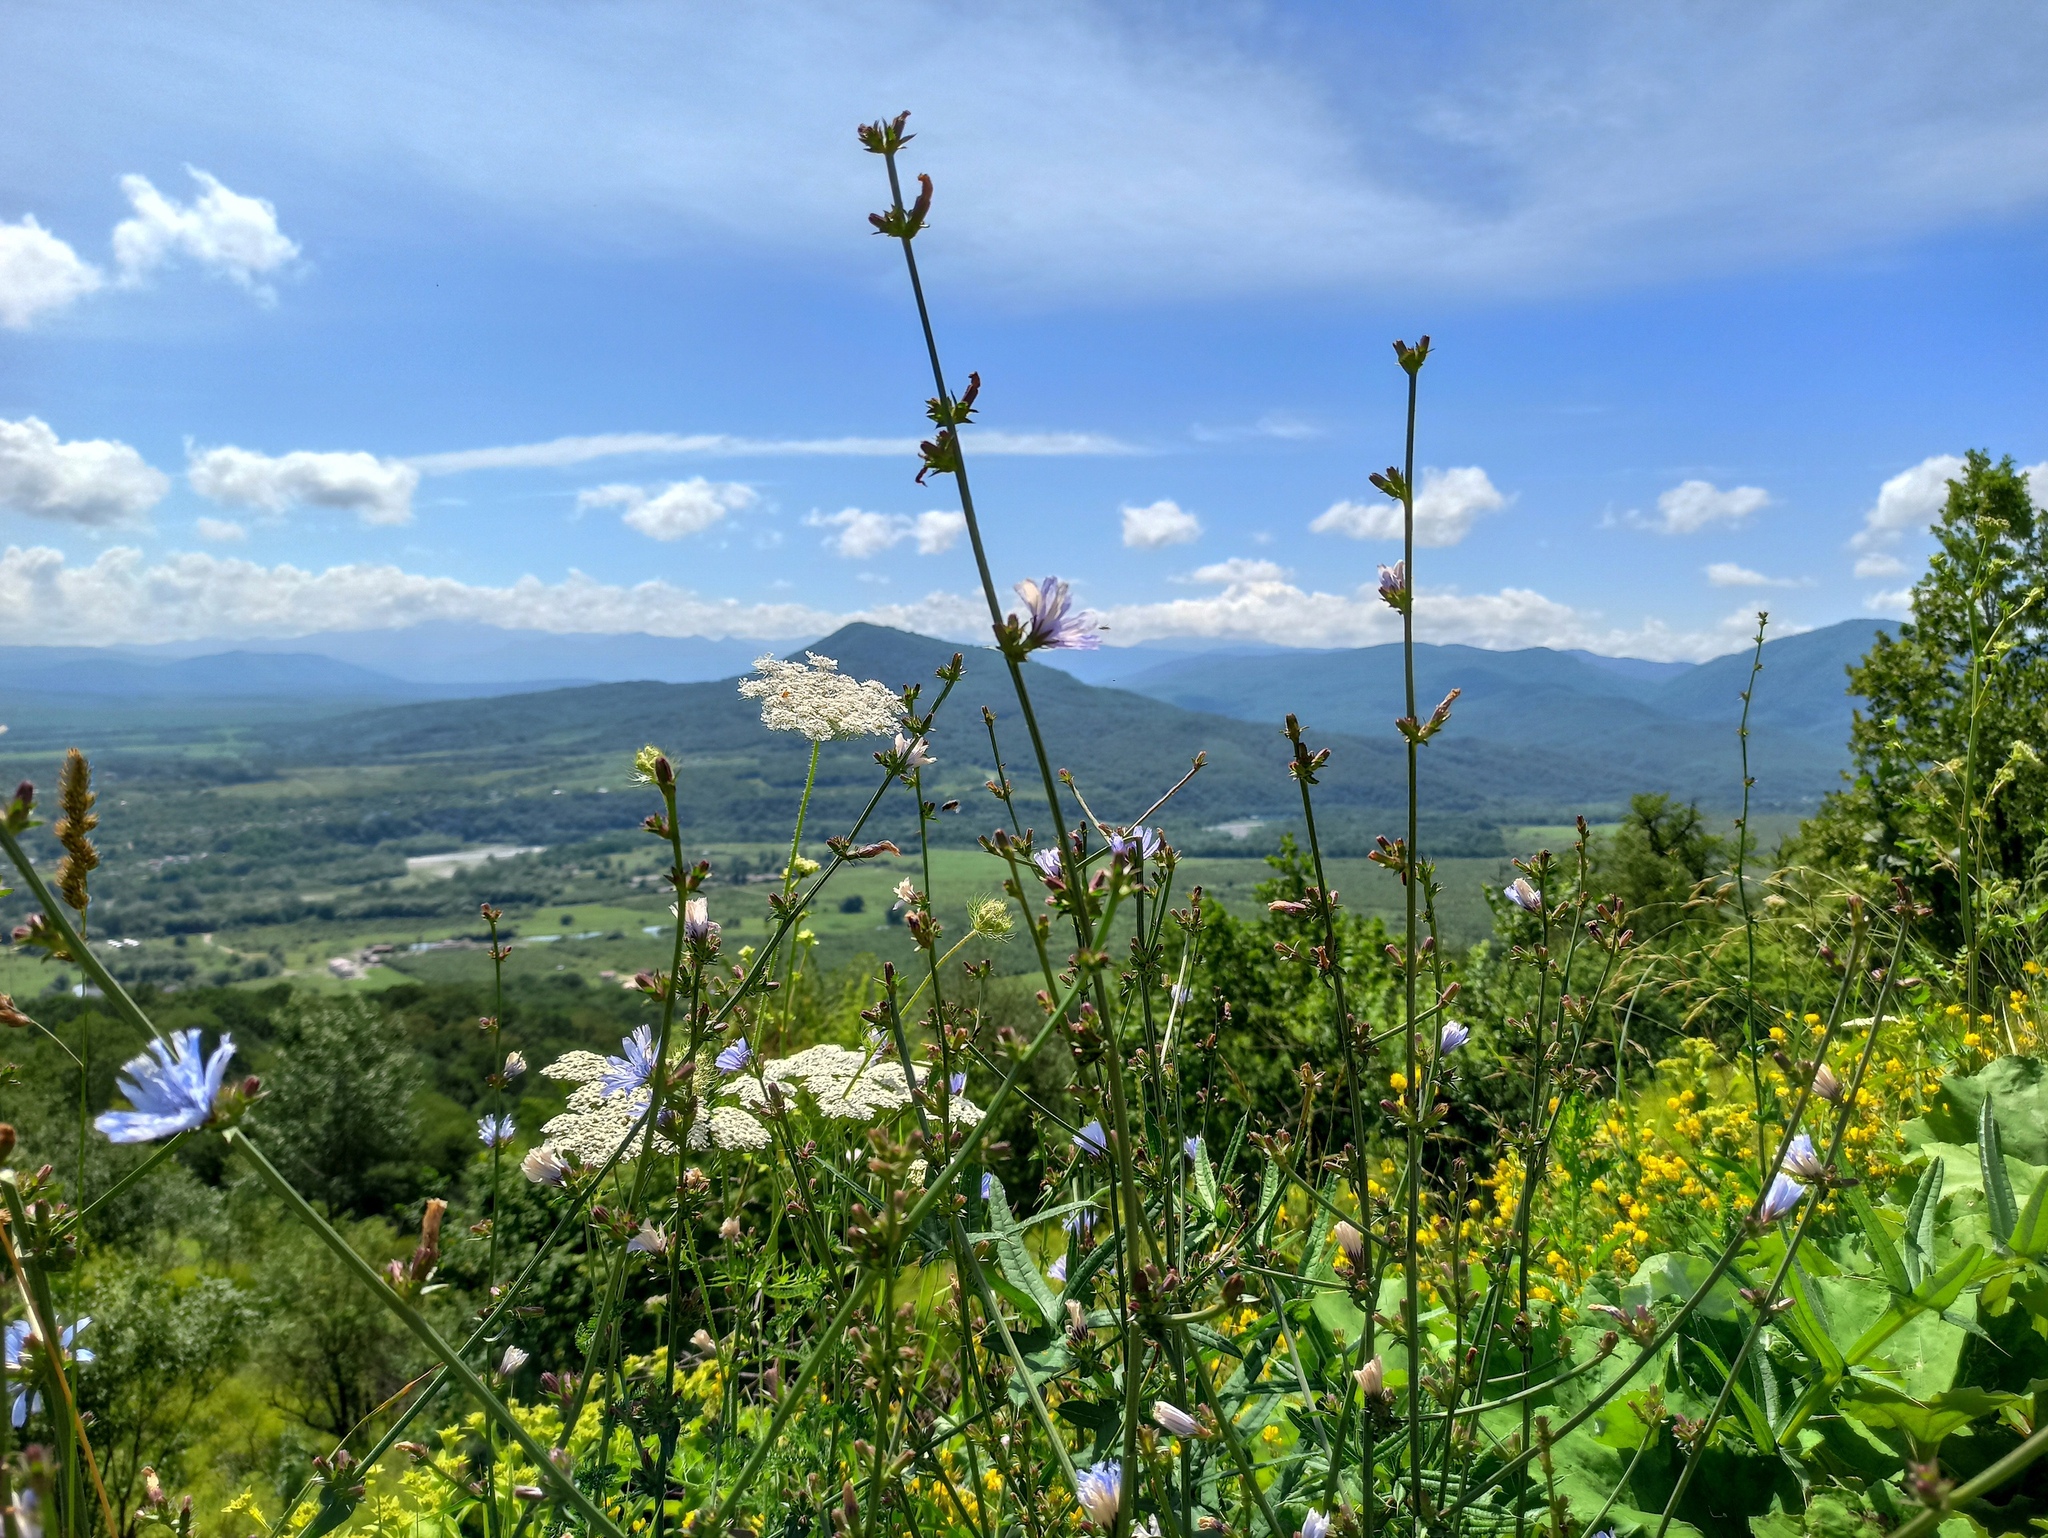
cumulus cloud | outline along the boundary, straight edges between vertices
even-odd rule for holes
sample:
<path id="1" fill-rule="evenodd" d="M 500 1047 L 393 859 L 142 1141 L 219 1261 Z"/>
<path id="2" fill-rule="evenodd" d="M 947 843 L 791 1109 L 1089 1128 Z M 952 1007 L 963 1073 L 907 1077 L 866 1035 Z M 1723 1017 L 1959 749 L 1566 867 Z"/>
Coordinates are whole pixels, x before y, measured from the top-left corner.
<path id="1" fill-rule="evenodd" d="M 61 441 L 46 423 L 32 415 L 19 421 L 0 420 L 0 507 L 31 516 L 95 529 L 138 524 L 168 491 L 169 479 L 127 444 L 108 440 Z"/>
<path id="2" fill-rule="evenodd" d="M 275 297 L 265 280 L 298 257 L 301 248 L 280 230 L 274 206 L 266 200 L 236 193 L 207 172 L 187 166 L 200 194 L 184 205 L 162 194 L 144 175 L 122 176 L 120 184 L 133 209 L 133 215 L 116 225 L 111 239 L 123 284 L 137 284 L 180 255 L 232 280 L 266 302 Z"/>
<path id="3" fill-rule="evenodd" d="M 1739 486 L 1723 490 L 1705 480 L 1689 479 L 1661 494 L 1657 499 L 1658 517 L 1649 521 L 1651 526 L 1666 534 L 1690 534 L 1717 524 L 1739 524 L 1770 503 L 1769 493 L 1761 487 Z M 1643 522 L 1639 514 L 1632 512 L 1628 515 L 1631 522 Z"/>
<path id="4" fill-rule="evenodd" d="M 780 457 L 915 457 L 918 439 L 847 436 L 824 438 L 756 438 L 717 433 L 614 433 L 557 438 L 537 443 L 495 446 L 414 456 L 409 462 L 427 475 L 510 468 L 557 468 L 620 456 Z M 1127 455 L 1142 451 L 1109 435 L 1089 432 L 1010 433 L 970 428 L 964 437 L 969 455 L 1048 457 Z"/>
<path id="5" fill-rule="evenodd" d="M 1909 569 L 1906 563 L 1895 555 L 1884 552 L 1871 552 L 1859 557 L 1854 566 L 1854 576 L 1860 579 L 1889 577 L 1902 575 Z"/>
<path id="6" fill-rule="evenodd" d="M 1926 530 L 1946 502 L 1948 481 L 1962 473 L 1965 461 L 1954 455 L 1933 455 L 1884 481 L 1875 502 L 1866 512 L 1863 527 L 1850 539 L 1851 548 L 1874 557 L 1868 570 L 1859 561 L 1858 576 L 1890 575 L 1905 569 L 1901 564 L 1888 571 L 1879 563 L 1885 558 L 1882 553 L 1896 544 L 1907 534 Z"/>
<path id="7" fill-rule="evenodd" d="M 1508 499 L 1494 486 L 1484 469 L 1475 466 L 1446 469 L 1425 468 L 1421 473 L 1414 495 L 1415 540 L 1418 546 L 1438 548 L 1455 545 L 1464 539 L 1479 515 L 1506 507 Z M 1403 535 L 1403 510 L 1399 503 L 1382 497 L 1372 502 L 1338 501 L 1310 523 L 1311 532 L 1341 534 L 1354 539 L 1399 540 Z"/>
<path id="8" fill-rule="evenodd" d="M 366 452 L 295 451 L 276 457 L 232 446 L 188 451 L 187 480 L 195 491 L 216 503 L 277 515 L 301 504 L 356 512 L 363 524 L 398 525 L 412 521 L 411 501 L 420 473 L 404 461 L 381 458 Z"/>
<path id="9" fill-rule="evenodd" d="M 1709 584 L 1718 587 L 1758 588 L 1790 588 L 1811 585 L 1807 580 L 1795 578 L 1772 577 L 1734 562 L 1715 562 L 1704 568 Z"/>
<path id="10" fill-rule="evenodd" d="M 1875 616 L 1893 618 L 1910 618 L 1912 611 L 1912 592 L 1909 588 L 1870 593 L 1866 600 L 1866 606 Z"/>
<path id="11" fill-rule="evenodd" d="M 1125 505 L 1122 509 L 1122 542 L 1125 547 L 1150 550 L 1191 542 L 1199 538 L 1204 529 L 1196 515 L 1183 509 L 1171 500 L 1161 500 L 1145 506 Z"/>
<path id="12" fill-rule="evenodd" d="M 957 511 L 931 510 L 912 516 L 848 508 L 829 515 L 813 512 L 805 518 L 806 526 L 830 531 L 824 543 L 842 557 L 853 560 L 867 560 L 911 539 L 921 555 L 935 555 L 950 549 L 965 531 L 965 516 Z"/>
<path id="13" fill-rule="evenodd" d="M 248 531 L 240 522 L 201 516 L 195 520 L 195 532 L 203 539 L 220 543 L 246 541 Z"/>
<path id="14" fill-rule="evenodd" d="M 1269 560 L 1233 557 L 1221 562 L 1205 565 L 1196 569 L 1184 580 L 1204 584 L 1227 584 L 1256 581 L 1280 581 L 1291 575 L 1288 570 Z"/>
<path id="15" fill-rule="evenodd" d="M 98 269 L 81 259 L 70 245 L 41 226 L 33 216 L 26 216 L 17 223 L 0 223 L 0 326 L 21 331 L 45 314 L 55 313 L 103 286 L 104 279 Z"/>
<path id="16" fill-rule="evenodd" d="M 617 633 L 770 639 L 822 634 L 856 619 L 958 640 L 987 642 L 989 621 L 979 594 L 934 591 L 917 600 L 838 613 L 799 603 L 753 603 L 713 599 L 659 580 L 627 586 L 602 583 L 577 571 L 552 584 L 529 575 L 499 588 L 415 573 L 390 565 L 347 565 L 314 571 L 201 552 L 178 553 L 151 560 L 135 547 L 110 548 L 88 565 L 70 566 L 56 549 L 11 547 L 0 553 L 0 644 L 41 639 L 60 623 L 81 641 L 103 644 L 312 634 L 325 631 L 394 628 L 438 620 L 565 633 Z M 1356 646 L 1398 638 L 1399 621 L 1370 584 L 1345 592 L 1312 591 L 1257 571 L 1206 596 L 1109 607 L 1106 615 L 1118 645 L 1166 637 L 1216 637 L 1315 646 Z M 1417 613 L 1434 638 L 1493 648 L 1548 646 L 1657 658 L 1701 659 L 1740 648 L 1755 620 L 1746 608 L 1701 631 L 1675 631 L 1655 621 L 1621 628 L 1529 589 L 1510 588 L 1486 595 L 1424 588 L 1417 596 Z"/>
<path id="17" fill-rule="evenodd" d="M 696 477 L 656 488 L 614 483 L 580 491 L 576 502 L 578 513 L 596 508 L 623 507 L 622 523 L 658 541 L 674 541 L 702 532 L 732 512 L 755 505 L 759 496 L 751 486 L 741 483 L 719 483 Z"/>

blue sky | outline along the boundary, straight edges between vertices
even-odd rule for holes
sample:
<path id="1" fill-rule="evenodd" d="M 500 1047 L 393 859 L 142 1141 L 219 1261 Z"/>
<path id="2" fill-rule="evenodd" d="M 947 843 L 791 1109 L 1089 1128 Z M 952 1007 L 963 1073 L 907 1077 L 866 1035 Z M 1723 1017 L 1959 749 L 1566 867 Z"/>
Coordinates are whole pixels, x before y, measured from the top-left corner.
<path id="1" fill-rule="evenodd" d="M 985 380 L 970 464 L 998 578 L 1067 575 L 1123 642 L 1181 636 L 1344 646 L 1392 633 L 1370 583 L 1395 550 L 1366 473 L 1398 458 L 1402 383 L 1388 341 L 1432 333 L 1417 461 L 1431 469 L 1418 607 L 1427 639 L 1697 658 L 1739 646 L 1760 606 L 1786 628 L 1902 609 L 1949 457 L 1973 446 L 2047 462 L 2048 16 L 2034 7 L 1384 6 L 278 6 L 10 8 L 0 38 L 0 641 L 136 642 L 294 635 L 451 619 L 512 627 L 802 639 L 856 615 L 966 639 L 986 629 L 949 485 L 912 483 L 927 376 L 898 256 L 865 225 L 886 191 L 853 123 L 913 108 L 905 170 L 935 175 L 934 223 L 918 244 L 950 370 Z"/>

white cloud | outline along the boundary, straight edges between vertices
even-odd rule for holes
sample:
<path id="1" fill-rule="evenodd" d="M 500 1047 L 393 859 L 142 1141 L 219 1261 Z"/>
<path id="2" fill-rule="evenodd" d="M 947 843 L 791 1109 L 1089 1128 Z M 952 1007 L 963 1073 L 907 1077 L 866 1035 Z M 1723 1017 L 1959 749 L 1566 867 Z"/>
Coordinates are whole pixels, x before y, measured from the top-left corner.
<path id="1" fill-rule="evenodd" d="M 222 520 L 201 516 L 195 520 L 195 531 L 201 538 L 215 542 L 241 542 L 247 539 L 247 530 L 242 523 L 231 520 Z"/>
<path id="2" fill-rule="evenodd" d="M 580 491 L 576 502 L 578 513 L 594 508 L 623 506 L 622 523 L 659 541 L 674 541 L 703 531 L 724 518 L 728 512 L 743 510 L 759 501 L 755 489 L 743 483 L 719 483 L 696 477 L 653 489 L 627 484 L 611 484 Z"/>
<path id="3" fill-rule="evenodd" d="M 103 277 L 95 267 L 79 258 L 71 246 L 42 227 L 32 215 L 14 224 L 0 223 L 0 326 L 18 330 L 28 328 L 38 317 L 61 310 L 103 285 Z"/>
<path id="4" fill-rule="evenodd" d="M 170 484 L 167 477 L 127 444 L 106 440 L 60 441 L 52 428 L 32 415 L 19 421 L 0 420 L 0 506 L 30 516 L 98 529 L 137 524 L 163 498 Z"/>
<path id="5" fill-rule="evenodd" d="M 1851 547 L 1860 552 L 1881 551 L 1897 544 L 1905 534 L 1926 530 L 1946 502 L 1948 480 L 1963 473 L 1964 461 L 1955 455 L 1934 455 L 1889 478 L 1881 486 L 1876 501 L 1866 513 L 1863 527 L 1850 539 Z M 1858 575 L 1881 575 L 1878 571 L 1865 572 L 1859 563 Z"/>
<path id="6" fill-rule="evenodd" d="M 1859 557 L 1854 566 L 1854 576 L 1859 579 L 1890 577 L 1904 574 L 1909 568 L 1904 561 L 1889 553 L 1873 552 Z"/>
<path id="7" fill-rule="evenodd" d="M 1418 546 L 1436 548 L 1452 546 L 1463 540 L 1480 514 L 1506 507 L 1508 499 L 1494 486 L 1484 469 L 1475 466 L 1441 470 L 1426 467 L 1421 473 L 1414 495 L 1415 539 Z M 1363 504 L 1346 500 L 1334 504 L 1309 524 L 1312 532 L 1341 534 L 1354 539 L 1398 540 L 1403 537 L 1403 509 L 1398 502 L 1383 497 Z"/>
<path id="8" fill-rule="evenodd" d="M 1145 506 L 1126 505 L 1121 509 L 1123 545 L 1128 548 L 1152 550 L 1194 541 L 1200 537 L 1203 527 L 1196 515 L 1183 509 L 1171 500 L 1161 500 Z"/>
<path id="9" fill-rule="evenodd" d="M 810 439 L 767 439 L 721 434 L 620 433 L 558 438 L 539 443 L 460 450 L 414 456 L 408 462 L 427 475 L 494 469 L 565 467 L 604 458 L 636 455 L 723 457 L 916 457 L 919 439 L 848 436 Z M 969 428 L 965 438 L 966 453 L 1012 457 L 1077 457 L 1127 455 L 1143 451 L 1109 435 L 1086 432 L 1009 433 Z"/>
<path id="10" fill-rule="evenodd" d="M 1085 295 L 1268 291 L 1278 288 L 1556 290 L 1782 264 L 2034 211 L 2048 192 L 2048 41 L 2026 8 L 1875 5 L 1826 0 L 1786 7 L 1515 7 L 1478 29 L 1443 28 L 1428 7 L 1344 13 L 1306 37 L 1282 9 L 1206 4 L 1182 27 L 1160 27 L 1155 8 L 1087 3 L 949 11 L 929 3 L 838 9 L 770 0 L 740 7 L 391 7 L 369 28 L 350 7 L 268 6 L 223 29 L 190 26 L 176 7 L 149 7 L 89 30 L 64 8 L 29 8 L 9 33 L 10 93 L 58 145 L 147 101 L 215 131 L 259 121 L 271 152 L 345 180 L 374 165 L 412 197 L 361 197 L 364 214 L 402 227 L 420 208 L 480 204 L 565 246 L 684 249 L 717 239 L 750 251 L 839 255 L 875 194 L 873 164 L 843 148 L 846 124 L 900 99 L 919 102 L 912 167 L 937 173 L 948 269 L 955 280 Z M 1351 84 L 1391 57 L 1427 58 L 1429 68 L 1379 71 L 1363 96 Z M 1088 240 L 1073 239 L 1073 209 L 1088 209 Z"/>
<path id="11" fill-rule="evenodd" d="M 914 540 L 920 555 L 935 555 L 950 549 L 966 529 L 964 515 L 956 511 L 932 510 L 916 515 L 889 514 L 850 508 L 828 515 L 813 512 L 805 518 L 805 526 L 835 531 L 825 541 L 827 546 L 846 559 L 867 560 L 907 540 Z"/>
<path id="12" fill-rule="evenodd" d="M 164 196 L 147 178 L 136 173 L 122 177 L 120 185 L 135 213 L 115 226 L 112 241 L 123 284 L 137 284 L 180 254 L 209 270 L 226 276 L 265 301 L 275 297 L 264 279 L 297 258 L 301 248 L 279 230 L 275 210 L 269 201 L 236 193 L 207 172 L 188 166 L 187 171 L 199 185 L 200 195 L 187 205 Z"/>
<path id="13" fill-rule="evenodd" d="M 176 553 L 152 561 L 131 546 L 108 549 L 89 565 L 70 567 L 57 549 L 12 547 L 0 554 L 0 644 L 44 639 L 59 626 L 83 643 L 139 643 L 394 628 L 435 620 L 566 633 L 618 633 L 770 639 L 818 636 L 856 618 L 962 641 L 986 642 L 989 622 L 979 594 L 934 591 L 912 601 L 837 613 L 798 603 L 754 603 L 710 599 L 658 580 L 627 586 L 605 584 L 576 571 L 554 584 L 528 576 L 501 588 L 412 573 L 391 565 L 346 565 L 317 572 L 206 553 Z M 1399 621 L 1370 584 L 1346 593 L 1312 591 L 1260 574 L 1201 597 L 1111 607 L 1107 614 L 1115 644 L 1178 636 L 1218 637 L 1315 646 L 1363 646 L 1399 637 Z M 1655 621 L 1624 629 L 1530 590 L 1511 588 L 1487 595 L 1425 589 L 1417 597 L 1417 614 L 1430 639 L 1499 648 L 1552 645 L 1643 657 L 1699 659 L 1739 649 L 1755 621 L 1746 609 L 1703 631 L 1674 631 Z"/>
<path id="14" fill-rule="evenodd" d="M 1705 480 L 1690 479 L 1660 494 L 1657 503 L 1660 518 L 1652 525 L 1667 534 L 1689 534 L 1718 523 L 1740 524 L 1757 511 L 1770 504 L 1770 495 L 1761 487 L 1739 486 L 1724 490 Z"/>
<path id="15" fill-rule="evenodd" d="M 544 583 L 530 576 L 503 587 L 474 586 L 452 578 L 419 575 L 388 565 L 345 565 L 316 572 L 205 553 L 174 553 L 151 562 L 138 548 L 110 547 L 88 566 L 67 566 L 62 552 L 46 547 L 11 547 L 0 553 L 0 642 L 45 641 L 60 629 L 81 643 L 102 644 L 266 635 L 297 636 L 327 631 L 393 628 L 434 620 L 558 632 L 591 632 L 779 639 L 823 634 L 850 618 L 800 604 L 750 604 L 710 599 L 660 581 L 626 587 L 603 584 L 573 570 L 563 582 Z"/>
<path id="16" fill-rule="evenodd" d="M 1201 584 L 1229 584 L 1257 581 L 1280 581 L 1291 575 L 1288 570 L 1269 560 L 1234 557 L 1195 569 L 1185 580 Z"/>
<path id="17" fill-rule="evenodd" d="M 1879 617 L 1908 618 L 1912 615 L 1912 589 L 1872 592 L 1866 600 L 1866 605 L 1873 614 Z"/>
<path id="18" fill-rule="evenodd" d="M 1811 585 L 1808 581 L 1796 578 L 1775 578 L 1733 562 L 1717 562 L 1708 565 L 1704 571 L 1711 586 L 1756 588 L 1758 587 L 1793 588 Z"/>
<path id="19" fill-rule="evenodd" d="M 354 511 L 365 525 L 395 525 L 412 521 L 411 501 L 420 473 L 407 463 L 362 452 L 295 451 L 275 457 L 233 446 L 188 451 L 187 479 L 195 491 L 216 503 L 278 515 L 299 504 Z"/>

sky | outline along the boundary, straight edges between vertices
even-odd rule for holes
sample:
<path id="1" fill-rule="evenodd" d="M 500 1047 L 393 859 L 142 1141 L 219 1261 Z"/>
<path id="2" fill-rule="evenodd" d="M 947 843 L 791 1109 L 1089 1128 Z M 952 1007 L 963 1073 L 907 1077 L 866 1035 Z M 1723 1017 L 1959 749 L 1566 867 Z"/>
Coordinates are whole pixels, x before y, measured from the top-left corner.
<path id="1" fill-rule="evenodd" d="M 1904 611 L 1955 456 L 1975 447 L 2048 472 L 2048 13 L 2032 5 L 1091 5 L 224 4 L 35 6 L 0 2 L 0 643 L 100 644 L 285 637 L 452 620 L 502 628 L 798 640 L 859 617 L 967 641 L 989 626 L 951 480 L 914 481 L 931 379 L 899 248 L 868 226 L 888 187 L 854 125 L 911 110 L 904 174 L 930 173 L 936 200 L 916 248 L 951 387 L 982 379 L 966 460 L 996 582 L 1059 575 L 1109 624 L 1106 640 L 1364 645 L 1399 634 L 1374 585 L 1400 528 L 1367 476 L 1402 457 L 1406 385 L 1389 343 L 1433 337 L 1419 392 L 1417 614 L 1422 639 L 1684 659 L 1736 650 L 1766 609 L 1775 633 Z"/>

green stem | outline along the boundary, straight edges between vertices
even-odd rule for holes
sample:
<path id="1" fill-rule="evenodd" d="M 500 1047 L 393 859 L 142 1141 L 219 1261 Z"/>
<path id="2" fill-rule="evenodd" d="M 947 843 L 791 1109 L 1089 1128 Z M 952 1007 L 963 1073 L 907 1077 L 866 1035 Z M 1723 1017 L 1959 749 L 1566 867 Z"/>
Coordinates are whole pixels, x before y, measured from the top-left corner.
<path id="1" fill-rule="evenodd" d="M 46 919 L 60 934 L 69 957 L 102 991 L 124 1017 L 156 1039 L 163 1039 L 157 1027 L 124 990 L 75 930 L 21 846 L 14 832 L 0 823 L 0 844 L 39 902 Z"/>

